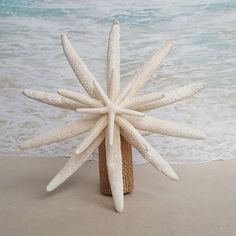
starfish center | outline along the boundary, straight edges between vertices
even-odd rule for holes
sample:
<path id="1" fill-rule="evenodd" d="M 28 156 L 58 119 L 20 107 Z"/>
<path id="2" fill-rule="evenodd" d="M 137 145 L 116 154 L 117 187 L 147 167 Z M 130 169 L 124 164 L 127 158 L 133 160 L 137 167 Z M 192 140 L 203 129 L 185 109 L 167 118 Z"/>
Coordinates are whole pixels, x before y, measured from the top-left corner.
<path id="1" fill-rule="evenodd" d="M 117 105 L 113 104 L 115 103 L 110 103 L 110 104 L 106 106 L 108 110 L 108 114 L 109 113 L 111 112 L 116 113 L 118 109 Z"/>

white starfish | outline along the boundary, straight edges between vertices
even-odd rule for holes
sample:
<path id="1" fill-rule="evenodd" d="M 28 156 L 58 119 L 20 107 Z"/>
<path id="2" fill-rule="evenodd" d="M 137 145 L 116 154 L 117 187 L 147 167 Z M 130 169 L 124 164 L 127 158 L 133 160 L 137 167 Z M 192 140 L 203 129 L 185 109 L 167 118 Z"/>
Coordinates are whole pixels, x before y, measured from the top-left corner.
<path id="1" fill-rule="evenodd" d="M 52 105 L 89 114 L 78 119 L 63 126 L 55 128 L 24 142 L 20 147 L 26 149 L 54 143 L 69 138 L 73 137 L 85 132 L 89 132 L 87 136 L 84 140 L 77 148 L 75 153 L 69 160 L 59 173 L 51 180 L 47 187 L 47 191 L 52 191 L 72 175 L 86 160 L 105 138 L 106 142 L 107 167 L 110 184 L 116 210 L 120 213 L 123 209 L 123 193 L 122 160 L 120 146 L 120 133 L 143 155 L 143 157 L 155 167 L 171 179 L 177 180 L 178 176 L 170 166 L 158 153 L 143 137 L 140 132 L 155 132 L 160 134 L 178 137 L 200 139 L 206 138 L 205 134 L 194 129 L 144 115 L 142 112 L 170 104 L 192 96 L 205 87 L 206 83 L 197 83 L 186 86 L 167 92 L 159 92 L 142 96 L 136 96 L 139 92 L 152 77 L 153 74 L 166 56 L 172 47 L 172 43 L 168 42 L 159 50 L 154 53 L 136 72 L 127 86 L 120 93 L 120 26 L 116 20 L 113 24 L 109 37 L 107 57 L 107 95 L 76 52 L 65 34 L 61 36 L 61 40 L 64 52 L 73 70 L 89 96 L 72 91 L 63 89 L 57 90 L 60 95 L 37 91 L 29 90 L 24 90 L 23 94 L 30 98 Z"/>

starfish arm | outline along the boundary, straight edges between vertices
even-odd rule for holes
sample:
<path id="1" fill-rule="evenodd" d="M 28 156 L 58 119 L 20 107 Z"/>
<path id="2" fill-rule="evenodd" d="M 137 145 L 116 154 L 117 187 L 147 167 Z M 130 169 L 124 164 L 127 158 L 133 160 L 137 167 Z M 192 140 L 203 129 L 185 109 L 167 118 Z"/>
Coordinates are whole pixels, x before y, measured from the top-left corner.
<path id="1" fill-rule="evenodd" d="M 139 92 L 152 77 L 152 76 L 159 66 L 164 59 L 166 57 L 170 50 L 173 46 L 172 42 L 166 42 L 165 45 L 155 52 L 154 53 L 136 72 L 131 80 L 130 85 L 131 83 L 132 84 L 132 88 L 130 92 L 129 93 L 129 97 L 134 96 Z M 127 85 L 128 87 L 129 85 L 129 84 Z"/>
<path id="2" fill-rule="evenodd" d="M 108 173 L 109 181 L 111 188 L 112 194 L 114 201 L 115 207 L 118 212 L 122 212 L 123 210 L 124 205 L 123 186 L 122 165 L 122 159 L 120 145 L 120 132 L 119 127 L 115 124 L 114 131 L 114 138 L 113 145 L 109 144 L 107 138 L 106 141 L 106 162 Z"/>
<path id="3" fill-rule="evenodd" d="M 114 111 L 110 111 L 108 117 L 108 130 L 107 134 L 108 140 L 109 145 L 113 145 L 114 128 L 115 117 L 115 113 Z"/>
<path id="4" fill-rule="evenodd" d="M 185 86 L 172 90 L 168 92 L 164 92 L 165 96 L 165 97 L 159 100 L 139 106 L 135 107 L 136 110 L 141 111 L 145 111 L 150 110 L 168 105 L 179 101 L 191 97 L 203 89 L 206 85 L 206 83 L 200 82 L 199 83 L 195 83 Z"/>
<path id="5" fill-rule="evenodd" d="M 86 113 L 95 114 L 99 115 L 104 114 L 108 112 L 108 108 L 106 107 L 103 107 L 99 108 L 84 108 L 78 109 L 75 111 L 82 113 Z"/>
<path id="6" fill-rule="evenodd" d="M 181 125 L 163 120 L 155 118 L 149 116 L 145 116 L 145 118 L 139 117 L 127 117 L 127 118 L 136 129 L 153 132 L 160 134 L 165 135 L 184 138 L 199 139 L 205 139 L 206 135 L 202 132 L 192 128 Z"/>
<path id="7" fill-rule="evenodd" d="M 121 128 L 121 133 L 131 144 L 133 146 L 142 154 L 144 158 L 148 161 L 156 168 L 166 175 L 168 177 L 173 180 L 177 180 L 179 178 L 178 177 L 174 171 L 168 163 L 159 155 L 155 149 L 151 147 L 148 143 L 136 129 L 125 119 L 117 115 L 116 120 L 116 121 Z"/>
<path id="8" fill-rule="evenodd" d="M 57 94 L 42 91 L 26 89 L 24 91 L 23 89 L 23 94 L 29 98 L 45 103 L 51 105 L 55 106 L 72 110 L 76 110 L 77 108 L 84 107 L 83 105 L 79 103 L 63 97 Z"/>
<path id="9" fill-rule="evenodd" d="M 27 140 L 20 145 L 20 148 L 24 150 L 54 143 L 73 137 L 88 131 L 91 129 L 94 123 L 94 119 L 88 118 L 84 120 L 79 119 L 61 126 L 55 128 L 38 135 L 31 139 Z"/>
<path id="10" fill-rule="evenodd" d="M 173 169 L 168 163 L 168 162 L 164 160 L 156 150 L 151 146 L 149 146 L 149 148 L 147 152 L 143 153 L 144 158 L 153 166 L 161 172 L 171 179 L 176 181 L 177 180 L 179 179 L 177 175 Z"/>
<path id="11" fill-rule="evenodd" d="M 111 80 L 110 80 L 108 93 L 107 93 L 110 100 L 114 101 L 117 97 L 119 93 L 120 87 L 120 78 L 118 73 L 115 69 L 113 70 L 112 71 Z"/>
<path id="12" fill-rule="evenodd" d="M 71 99 L 75 101 L 83 104 L 90 107 L 101 107 L 102 105 L 102 104 L 99 100 L 92 98 L 88 96 L 86 96 L 77 92 L 65 89 L 59 89 L 58 92 L 61 95 L 67 98 Z"/>
<path id="13" fill-rule="evenodd" d="M 123 107 L 128 108 L 135 110 L 136 107 L 138 106 L 142 106 L 148 103 L 164 98 L 165 95 L 163 93 L 157 92 L 155 93 L 153 93 L 141 96 L 133 97 L 123 103 L 122 104 Z"/>
<path id="14" fill-rule="evenodd" d="M 65 165 L 59 172 L 50 182 L 47 186 L 47 190 L 48 192 L 52 191 L 65 181 L 78 170 L 87 159 L 102 142 L 104 140 L 105 136 L 104 132 L 100 134 L 94 141 L 84 152 L 79 155 L 73 155 Z"/>
<path id="15" fill-rule="evenodd" d="M 107 92 L 108 96 L 111 100 L 115 99 L 119 92 L 120 86 L 120 25 L 118 21 L 114 21 L 112 25 L 111 31 L 109 37 L 107 55 L 107 73 L 106 77 L 107 79 Z"/>
<path id="16" fill-rule="evenodd" d="M 87 136 L 79 146 L 77 147 L 76 152 L 77 155 L 81 153 L 88 148 L 88 147 L 99 135 L 105 128 L 107 124 L 107 116 L 103 116 L 95 123 L 93 127 L 90 131 Z"/>
<path id="17" fill-rule="evenodd" d="M 120 114 L 132 116 L 144 117 L 146 115 L 143 113 L 132 110 L 124 108 L 117 108 L 116 111 L 117 114 Z"/>
<path id="18" fill-rule="evenodd" d="M 61 41 L 64 52 L 65 55 L 75 74 L 79 80 L 86 91 L 91 97 L 95 97 L 93 81 L 96 79 L 88 69 L 86 65 L 80 57 L 76 52 L 72 46 L 69 40 L 65 34 L 62 35 L 61 36 Z"/>
<path id="19" fill-rule="evenodd" d="M 116 124 L 120 126 L 122 132 L 123 129 L 125 134 L 125 136 L 123 137 L 129 136 L 129 138 L 131 138 L 133 137 L 137 145 L 135 146 L 140 146 L 138 147 L 144 151 L 147 151 L 148 147 L 146 140 L 144 140 L 140 133 L 131 125 L 129 121 L 125 119 L 120 116 L 116 116 L 115 118 Z M 143 141 L 145 142 L 142 142 Z"/>
<path id="20" fill-rule="evenodd" d="M 149 136 L 153 135 L 153 132 L 146 131 L 140 130 L 139 131 L 142 136 Z"/>
<path id="21" fill-rule="evenodd" d="M 94 81 L 94 85 L 96 92 L 97 96 L 98 95 L 105 105 L 109 105 L 110 104 L 110 100 L 105 93 L 100 85 L 97 81 Z"/>
<path id="22" fill-rule="evenodd" d="M 115 100 L 115 103 L 119 105 L 124 102 L 126 101 L 126 97 L 128 97 L 128 95 L 132 88 L 132 84 L 130 84 L 124 88 L 119 94 Z"/>

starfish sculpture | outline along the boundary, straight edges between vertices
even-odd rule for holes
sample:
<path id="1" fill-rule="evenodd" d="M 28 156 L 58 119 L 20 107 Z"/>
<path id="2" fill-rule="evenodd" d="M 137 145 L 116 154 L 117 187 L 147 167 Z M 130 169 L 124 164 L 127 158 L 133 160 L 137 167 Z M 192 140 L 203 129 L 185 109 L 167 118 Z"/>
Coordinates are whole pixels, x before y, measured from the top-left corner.
<path id="1" fill-rule="evenodd" d="M 55 189 L 73 174 L 86 160 L 101 143 L 105 137 L 106 143 L 106 156 L 108 175 L 115 207 L 118 212 L 123 211 L 123 190 L 122 167 L 122 160 L 120 146 L 120 134 L 124 136 L 127 141 L 141 153 L 144 158 L 148 161 L 156 168 L 173 180 L 177 180 L 178 176 L 170 166 L 148 142 L 146 141 L 141 132 L 153 132 L 166 135 L 185 138 L 202 139 L 206 138 L 205 134 L 197 130 L 170 122 L 147 116 L 143 112 L 171 104 L 178 101 L 192 96 L 205 87 L 206 83 L 195 83 L 166 92 L 157 92 L 141 96 L 136 96 L 139 92 L 150 79 L 155 71 L 166 56 L 172 47 L 172 43 L 168 42 L 151 56 L 136 72 L 131 80 L 125 88 L 120 92 L 120 25 L 116 20 L 113 24 L 109 37 L 107 57 L 107 72 L 106 76 L 107 84 L 107 95 L 104 91 L 77 53 L 76 53 L 66 35 L 61 35 L 61 40 L 64 52 L 74 72 L 82 85 L 89 96 L 81 94 L 77 92 L 63 89 L 58 90 L 58 94 L 25 89 L 22 93 L 30 98 L 55 106 L 74 110 L 80 113 L 87 113 L 76 120 L 48 131 L 26 141 L 20 145 L 21 149 L 26 149 L 46 145 L 57 142 L 88 132 L 87 136 L 77 148 L 74 154 L 65 165 L 47 186 L 47 191 L 51 191 Z"/>

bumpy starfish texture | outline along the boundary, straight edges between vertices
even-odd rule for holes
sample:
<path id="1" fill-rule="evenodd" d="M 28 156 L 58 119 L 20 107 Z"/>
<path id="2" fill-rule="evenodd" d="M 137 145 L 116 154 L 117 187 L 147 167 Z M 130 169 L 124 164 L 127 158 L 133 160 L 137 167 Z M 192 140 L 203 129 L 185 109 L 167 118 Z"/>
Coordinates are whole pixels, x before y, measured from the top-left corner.
<path id="1" fill-rule="evenodd" d="M 107 95 L 77 53 L 75 51 L 66 35 L 61 35 L 61 40 L 64 52 L 74 72 L 88 95 L 84 95 L 77 92 L 64 89 L 60 89 L 57 94 L 31 90 L 24 90 L 23 93 L 28 97 L 51 105 L 76 111 L 79 113 L 86 113 L 86 115 L 80 117 L 76 120 L 59 127 L 50 130 L 24 142 L 20 147 L 24 149 L 32 148 L 57 142 L 88 132 L 88 134 L 81 144 L 77 148 L 75 153 L 61 170 L 51 181 L 47 187 L 47 191 L 52 191 L 70 177 L 87 159 L 102 142 L 105 137 L 108 175 L 115 207 L 118 212 L 122 212 L 124 205 L 122 169 L 122 160 L 120 146 L 120 135 L 123 135 L 129 143 L 139 151 L 146 160 L 172 180 L 177 180 L 178 176 L 170 166 L 159 154 L 145 139 L 141 134 L 143 132 L 153 132 L 166 135 L 185 138 L 202 139 L 206 138 L 205 134 L 194 129 L 166 121 L 147 116 L 142 112 L 171 104 L 181 100 L 192 96 L 205 87 L 206 83 L 196 83 L 166 92 L 158 92 L 147 95 L 137 96 L 139 92 L 152 77 L 154 73 L 168 53 L 172 47 L 172 43 L 168 42 L 159 50 L 154 53 L 136 72 L 131 80 L 125 88 L 120 92 L 120 25 L 116 20 L 113 24 L 109 37 L 107 55 L 107 71 L 106 75 L 107 85 Z"/>

